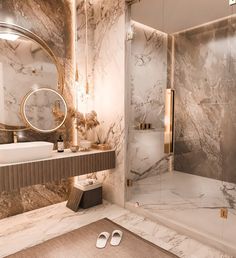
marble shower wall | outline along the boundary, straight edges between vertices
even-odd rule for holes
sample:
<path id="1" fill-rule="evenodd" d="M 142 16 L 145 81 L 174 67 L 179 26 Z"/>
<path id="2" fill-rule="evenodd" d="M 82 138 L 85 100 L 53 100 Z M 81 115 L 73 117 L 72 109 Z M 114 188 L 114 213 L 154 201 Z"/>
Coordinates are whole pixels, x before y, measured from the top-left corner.
<path id="1" fill-rule="evenodd" d="M 159 174 L 167 171 L 168 167 L 168 157 L 164 153 L 164 123 L 165 101 L 165 92 L 167 85 L 167 53 L 168 39 L 167 34 L 158 31 L 142 24 L 132 21 L 131 26 L 134 35 L 131 41 L 131 51 L 129 63 L 130 69 L 130 97 L 129 104 L 131 112 L 129 126 L 129 158 L 130 162 L 129 167 L 129 178 L 135 180 Z M 136 130 L 141 122 L 151 123 L 153 130 Z"/>
<path id="2" fill-rule="evenodd" d="M 236 182 L 236 144 L 236 136 L 235 132 L 236 128 L 236 103 L 235 99 L 236 93 L 236 51 L 235 47 L 236 41 L 236 17 L 225 20 L 175 35 L 175 58 L 174 85 L 176 92 L 175 105 L 175 170 L 230 182 Z"/>
<path id="3" fill-rule="evenodd" d="M 65 79 L 65 86 L 64 95 L 70 108 L 73 103 L 74 60 L 74 28 L 73 20 L 74 8 L 72 0 L 23 0 L 0 0 L 0 20 L 6 22 L 17 24 L 33 32 L 43 39 L 49 46 L 57 57 L 62 69 Z M 2 218 L 23 212 L 66 200 L 70 186 L 70 180 L 63 180 L 63 181 L 23 188 L 12 192 L 4 192 L 0 193 L 0 218 Z M 48 134 L 43 134 L 30 131 L 19 133 L 20 140 L 27 141 L 42 140 L 55 142 L 58 136 L 58 133 L 62 133 L 67 145 L 72 139 L 72 121 L 69 117 L 64 127 L 59 132 Z M 0 132 L 0 143 L 7 143 L 12 141 L 12 133 Z"/>
<path id="4" fill-rule="evenodd" d="M 132 21 L 131 25 L 134 35 L 134 37 L 131 43 L 130 77 L 131 83 L 131 122 L 130 127 L 134 128 L 143 122 L 152 124 L 152 128 L 164 130 L 165 92 L 167 81 L 167 34 L 158 31 L 142 24 Z"/>

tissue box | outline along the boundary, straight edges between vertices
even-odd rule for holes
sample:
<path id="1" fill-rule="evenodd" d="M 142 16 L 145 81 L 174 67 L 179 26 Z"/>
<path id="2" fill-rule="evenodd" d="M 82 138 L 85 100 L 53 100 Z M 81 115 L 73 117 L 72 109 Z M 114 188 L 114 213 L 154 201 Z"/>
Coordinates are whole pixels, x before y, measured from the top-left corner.
<path id="1" fill-rule="evenodd" d="M 83 180 L 76 183 L 75 186 L 77 188 L 84 192 L 80 202 L 79 207 L 85 209 L 101 204 L 102 204 L 102 184 L 99 182 L 95 180 L 90 180 L 86 179 L 88 180 Z M 91 183 L 92 181 L 92 184 L 89 184 L 89 182 Z"/>

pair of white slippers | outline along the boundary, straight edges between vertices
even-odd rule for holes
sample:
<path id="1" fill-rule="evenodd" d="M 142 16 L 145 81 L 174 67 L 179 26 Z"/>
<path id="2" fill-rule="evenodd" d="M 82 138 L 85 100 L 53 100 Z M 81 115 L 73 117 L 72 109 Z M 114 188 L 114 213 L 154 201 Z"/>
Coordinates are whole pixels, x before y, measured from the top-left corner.
<path id="1" fill-rule="evenodd" d="M 105 247 L 110 236 L 110 233 L 106 232 L 101 232 L 103 233 L 100 233 L 97 239 L 96 246 L 96 247 L 100 249 L 105 248 Z M 114 230 L 112 233 L 110 243 L 113 246 L 118 246 L 122 240 L 123 232 L 119 230 Z"/>

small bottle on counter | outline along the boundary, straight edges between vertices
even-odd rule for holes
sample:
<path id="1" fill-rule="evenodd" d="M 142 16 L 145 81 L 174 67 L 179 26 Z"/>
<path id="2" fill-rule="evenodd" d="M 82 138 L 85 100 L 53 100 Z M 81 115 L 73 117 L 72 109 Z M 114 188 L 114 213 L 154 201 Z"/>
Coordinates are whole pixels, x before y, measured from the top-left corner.
<path id="1" fill-rule="evenodd" d="M 62 136 L 60 135 L 58 140 L 57 141 L 57 152 L 64 152 L 64 142 Z"/>

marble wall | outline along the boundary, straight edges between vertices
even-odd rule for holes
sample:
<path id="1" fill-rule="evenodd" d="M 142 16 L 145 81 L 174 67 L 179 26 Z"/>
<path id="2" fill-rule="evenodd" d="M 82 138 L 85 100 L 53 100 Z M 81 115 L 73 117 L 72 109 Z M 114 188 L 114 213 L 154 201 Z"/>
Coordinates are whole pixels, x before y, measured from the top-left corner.
<path id="1" fill-rule="evenodd" d="M 74 11 L 73 1 L 69 0 L 61 0 L 57 1 L 51 0 L 28 0 L 24 1 L 16 0 L 0 0 L 0 20 L 6 22 L 17 24 L 33 32 L 43 39 L 47 43 L 54 53 L 58 60 L 61 66 L 65 81 L 65 88 L 64 95 L 70 108 L 73 103 L 74 62 L 74 23 L 73 19 Z M 70 180 L 60 181 L 44 185 L 38 185 L 21 189 L 11 192 L 4 192 L 0 193 L 0 218 L 2 218 L 23 212 L 66 200 L 70 187 Z M 63 128 L 55 133 L 47 134 L 43 134 L 32 131 L 28 131 L 19 133 L 19 140 L 24 141 L 43 140 L 55 142 L 59 133 L 63 134 L 67 146 L 72 139 L 72 120 L 68 118 Z M 0 132 L 0 143 L 7 143 L 12 141 L 12 133 Z"/>
<path id="2" fill-rule="evenodd" d="M 111 171 L 102 172 L 99 175 L 103 182 L 104 192 L 104 197 L 110 201 L 120 205 L 124 205 L 125 181 L 125 161 L 126 157 L 125 152 L 126 147 L 125 144 L 125 8 L 126 8 L 124 0 L 107 1 L 105 0 L 94 0 L 94 16 L 95 28 L 94 41 L 95 45 L 94 60 L 94 86 L 95 106 L 101 122 L 105 137 L 105 141 L 107 142 L 116 149 L 116 169 Z"/>
<path id="3" fill-rule="evenodd" d="M 49 87 L 57 90 L 57 83 L 58 79 L 56 66 L 42 47 L 37 43 L 25 37 L 19 37 L 14 40 L 7 40 L 1 39 L 0 42 L 0 110 L 1 108 L 0 117 L 0 123 L 12 126 L 24 126 L 24 122 L 21 116 L 20 107 L 25 96 L 31 91 L 39 87 Z"/>
<path id="4" fill-rule="evenodd" d="M 117 156 L 116 169 L 95 174 L 103 183 L 103 194 L 105 199 L 120 205 L 124 205 L 124 191 L 125 163 L 125 128 L 125 64 L 125 0 L 108 1 L 104 0 L 93 0 L 87 1 L 88 19 L 88 47 L 89 51 L 88 60 L 88 69 L 89 95 L 84 95 L 85 81 L 85 67 L 86 63 L 84 51 L 85 51 L 85 12 L 83 0 L 78 0 L 76 9 L 77 13 L 77 60 L 79 75 L 78 87 L 79 91 L 78 110 L 84 112 L 88 112 L 94 109 L 97 113 L 100 124 L 98 131 L 101 133 L 100 138 L 102 142 L 109 143 L 111 147 L 115 148 Z"/>
<path id="5" fill-rule="evenodd" d="M 175 170 L 230 182 L 236 182 L 236 162 L 235 158 L 236 154 L 236 136 L 235 132 L 236 126 L 236 104 L 235 100 L 236 88 L 236 67 L 235 63 L 236 55 L 235 45 L 236 41 L 236 17 L 231 18 L 205 26 L 175 35 L 175 52 L 174 87 L 176 91 L 175 106 Z"/>
<path id="6" fill-rule="evenodd" d="M 158 31 L 142 24 L 132 21 L 131 24 L 131 29 L 133 33 L 133 38 L 131 41 L 131 50 L 129 63 L 130 75 L 130 94 L 129 105 L 130 109 L 129 136 L 128 140 L 129 144 L 129 169 L 128 178 L 135 180 L 159 174 L 168 171 L 168 157 L 164 153 L 164 123 L 165 101 L 165 90 L 167 86 L 167 53 L 168 39 L 167 34 Z M 152 124 L 152 130 L 137 130 L 139 124 L 144 122 Z"/>

